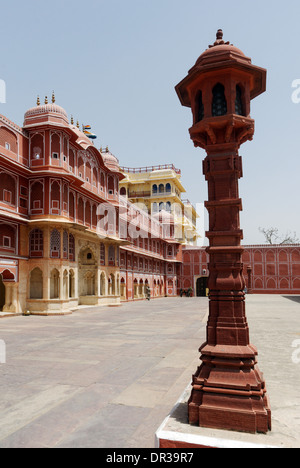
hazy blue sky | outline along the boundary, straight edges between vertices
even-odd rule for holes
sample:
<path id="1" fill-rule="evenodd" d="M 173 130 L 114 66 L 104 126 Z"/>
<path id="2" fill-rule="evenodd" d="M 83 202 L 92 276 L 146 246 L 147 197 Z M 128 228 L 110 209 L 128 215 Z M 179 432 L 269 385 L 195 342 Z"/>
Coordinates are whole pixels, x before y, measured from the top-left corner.
<path id="1" fill-rule="evenodd" d="M 223 28 L 224 37 L 252 58 L 253 63 L 268 70 L 267 92 L 252 102 L 251 115 L 256 121 L 256 132 L 253 141 L 243 145 L 240 152 L 243 158 L 244 177 L 239 184 L 244 210 L 241 214 L 241 226 L 244 231 L 244 243 L 263 243 L 264 239 L 257 228 L 275 226 L 284 234 L 287 230 L 296 231 L 300 238 L 299 199 L 300 195 L 300 105 L 292 102 L 292 82 L 300 77 L 300 1 L 275 2 L 256 0 L 245 2 L 234 0 L 208 2 L 199 0 L 91 0 L 87 2 L 75 0 L 54 0 L 0 1 L 1 26 L 0 57 L 0 79 L 5 80 L 7 88 L 7 102 L 0 105 L 0 112 L 22 126 L 24 111 L 35 105 L 37 94 L 42 98 L 55 90 L 57 103 L 82 124 L 91 124 L 93 132 L 98 134 L 97 147 L 108 145 L 123 166 L 132 166 L 173 163 L 182 170 L 182 180 L 187 190 L 187 197 L 194 203 L 200 203 L 207 199 L 207 188 L 202 171 L 203 150 L 195 149 L 189 137 L 188 128 L 192 125 L 191 111 L 181 106 L 174 89 L 208 45 L 214 42 L 217 29 Z"/>

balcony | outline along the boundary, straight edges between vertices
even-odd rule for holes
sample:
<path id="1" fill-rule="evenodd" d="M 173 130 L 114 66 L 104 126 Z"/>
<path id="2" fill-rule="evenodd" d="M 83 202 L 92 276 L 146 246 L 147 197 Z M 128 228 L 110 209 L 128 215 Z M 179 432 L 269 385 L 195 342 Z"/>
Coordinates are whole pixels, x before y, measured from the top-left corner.
<path id="1" fill-rule="evenodd" d="M 177 174 L 181 174 L 181 170 L 176 168 L 173 164 L 165 164 L 163 165 L 149 166 L 134 168 L 124 167 L 120 167 L 120 171 L 127 173 L 142 173 L 155 171 L 160 170 L 172 170 Z"/>
<path id="2" fill-rule="evenodd" d="M 138 192 L 130 192 L 129 194 L 129 198 L 144 198 L 149 197 L 151 196 L 151 192 L 149 191 L 140 191 Z"/>

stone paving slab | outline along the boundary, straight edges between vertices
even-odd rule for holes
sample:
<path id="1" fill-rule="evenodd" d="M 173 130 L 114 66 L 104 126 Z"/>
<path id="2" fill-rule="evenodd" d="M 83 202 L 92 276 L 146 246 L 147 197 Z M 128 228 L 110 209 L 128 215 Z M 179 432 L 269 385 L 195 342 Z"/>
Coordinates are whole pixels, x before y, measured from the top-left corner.
<path id="1" fill-rule="evenodd" d="M 73 315 L 43 317 L 39 316 L 3 318 L 0 325 L 0 338 L 6 342 L 6 364 L 0 364 L 0 448 L 78 447 L 129 448 L 153 448 L 155 432 L 170 412 L 189 382 L 199 363 L 199 347 L 204 341 L 208 307 L 207 298 L 183 298 L 173 299 L 163 298 L 158 300 L 123 304 L 117 308 L 101 307 L 76 310 Z M 300 339 L 300 307 L 295 297 L 287 298 L 280 296 L 249 296 L 247 298 L 247 314 L 252 342 L 259 350 L 259 366 L 265 376 L 275 424 L 284 433 L 283 440 L 299 444 L 300 426 L 299 376 L 300 365 L 293 362 L 292 356 L 295 350 L 292 346 L 296 338 Z"/>
<path id="2" fill-rule="evenodd" d="M 247 298 L 247 315 L 250 331 L 251 343 L 258 347 L 258 366 L 265 376 L 267 391 L 270 399 L 272 416 L 272 431 L 267 434 L 244 434 L 238 432 L 201 428 L 187 424 L 187 403 L 190 392 L 189 386 L 184 390 L 183 394 L 166 420 L 158 429 L 156 436 L 160 439 L 183 441 L 198 444 L 210 443 L 214 446 L 230 448 L 244 446 L 251 443 L 252 447 L 300 448 L 300 311 L 299 296 L 280 296 L 250 295 Z M 298 350 L 294 347 L 297 342 Z"/>
<path id="3" fill-rule="evenodd" d="M 6 342 L 7 364 L 0 364 L 0 448 L 26 447 L 30 448 L 47 447 L 154 447 L 154 432 L 177 400 L 193 371 L 198 360 L 199 334 L 205 335 L 203 319 L 207 312 L 207 298 L 193 298 L 171 299 L 164 298 L 154 301 L 123 304 L 120 308 L 101 307 L 81 309 L 68 316 L 22 316 L 1 320 L 0 338 Z"/>

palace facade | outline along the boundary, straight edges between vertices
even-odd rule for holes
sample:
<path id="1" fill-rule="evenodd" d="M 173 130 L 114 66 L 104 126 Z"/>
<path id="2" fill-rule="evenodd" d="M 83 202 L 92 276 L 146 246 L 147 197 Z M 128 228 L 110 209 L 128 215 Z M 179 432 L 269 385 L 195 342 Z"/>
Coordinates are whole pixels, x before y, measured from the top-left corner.
<path id="1" fill-rule="evenodd" d="M 121 300 L 144 299 L 146 288 L 150 288 L 152 297 L 177 294 L 177 278 L 181 261 L 181 244 L 174 237 L 174 226 L 167 226 L 130 202 L 127 197 L 119 196 L 120 181 L 124 179 L 117 158 L 107 150 L 98 150 L 84 132 L 73 121 L 69 122 L 66 111 L 55 103 L 54 95 L 51 102 L 41 105 L 38 99 L 37 105 L 25 112 L 23 128 L 0 115 L 0 311 L 9 313 L 56 314 L 69 313 L 81 305 L 119 305 Z"/>
<path id="2" fill-rule="evenodd" d="M 300 244 L 292 245 L 252 245 L 244 246 L 244 251 L 242 256 L 243 266 L 243 273 L 245 280 L 247 291 L 254 294 L 300 294 Z M 183 261 L 180 268 L 179 283 L 179 288 L 183 290 L 193 289 L 194 295 L 200 296 L 204 296 L 208 294 L 209 286 L 208 280 L 209 274 L 209 256 L 204 248 L 190 247 L 185 247 L 182 253 Z"/>
<path id="3" fill-rule="evenodd" d="M 159 217 L 162 212 L 169 223 L 170 218 L 174 226 L 175 237 L 184 245 L 197 245 L 197 241 L 199 237 L 196 224 L 199 217 L 195 208 L 189 200 L 181 197 L 186 191 L 181 182 L 181 170 L 177 168 L 172 164 L 164 164 L 166 165 L 150 166 L 133 168 L 121 167 L 124 177 L 120 182 L 120 194 L 127 198 L 133 203 L 144 208 L 150 215 Z"/>

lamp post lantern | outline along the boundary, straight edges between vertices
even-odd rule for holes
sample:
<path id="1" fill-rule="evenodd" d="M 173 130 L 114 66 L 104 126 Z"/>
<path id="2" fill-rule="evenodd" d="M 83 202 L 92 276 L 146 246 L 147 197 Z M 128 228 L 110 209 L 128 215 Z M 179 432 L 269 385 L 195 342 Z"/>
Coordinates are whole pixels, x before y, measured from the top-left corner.
<path id="1" fill-rule="evenodd" d="M 250 343 L 248 326 L 245 310 L 245 283 L 242 260 L 243 248 L 241 244 L 243 233 L 240 227 L 240 212 L 242 208 L 242 202 L 239 196 L 238 182 L 242 175 L 242 160 L 238 152 L 241 144 L 253 138 L 254 130 L 254 121 L 250 116 L 250 101 L 266 90 L 266 70 L 253 65 L 250 59 L 238 48 L 223 40 L 223 32 L 219 29 L 215 42 L 198 59 L 187 75 L 175 88 L 182 105 L 192 108 L 193 124 L 189 131 L 195 146 L 203 148 L 208 153 L 203 162 L 203 172 L 208 183 L 208 200 L 205 205 L 209 214 L 209 229 L 206 235 L 210 241 L 207 250 L 209 257 L 209 314 L 206 341 L 200 348 L 202 364 L 198 368 L 193 378 L 191 395 L 188 404 L 189 422 L 204 427 L 233 430 L 254 433 L 271 431 L 271 414 L 269 401 L 263 376 L 257 366 L 257 349 Z"/>

